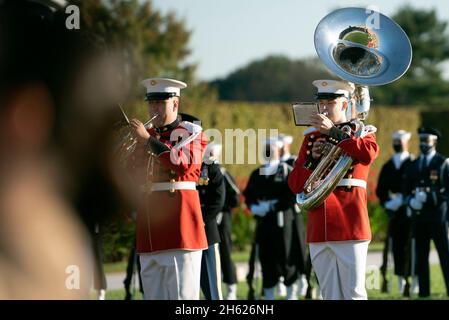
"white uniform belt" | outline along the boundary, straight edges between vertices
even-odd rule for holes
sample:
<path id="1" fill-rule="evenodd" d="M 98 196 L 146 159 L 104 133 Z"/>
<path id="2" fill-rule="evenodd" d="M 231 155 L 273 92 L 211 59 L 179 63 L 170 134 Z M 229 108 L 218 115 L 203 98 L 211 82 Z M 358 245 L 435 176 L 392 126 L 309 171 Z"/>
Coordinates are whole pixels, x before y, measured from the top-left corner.
<path id="1" fill-rule="evenodd" d="M 365 188 L 365 190 L 367 186 L 367 182 L 361 179 L 356 179 L 352 178 L 350 179 L 342 179 L 337 186 L 338 187 L 342 186 L 353 187 L 355 186 Z"/>
<path id="2" fill-rule="evenodd" d="M 192 181 L 183 181 L 179 182 L 161 182 L 153 183 L 151 187 L 151 191 L 160 191 L 181 190 L 196 190 L 196 182 Z"/>

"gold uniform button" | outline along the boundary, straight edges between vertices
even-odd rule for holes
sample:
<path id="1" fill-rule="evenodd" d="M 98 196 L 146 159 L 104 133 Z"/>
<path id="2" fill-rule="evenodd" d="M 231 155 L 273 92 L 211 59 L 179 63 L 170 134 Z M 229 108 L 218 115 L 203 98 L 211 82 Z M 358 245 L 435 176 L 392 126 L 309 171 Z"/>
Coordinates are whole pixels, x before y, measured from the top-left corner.
<path id="1" fill-rule="evenodd" d="M 175 179 L 171 179 L 170 182 L 171 183 L 175 183 L 177 181 Z"/>
<path id="2" fill-rule="evenodd" d="M 349 174 L 348 177 L 350 179 L 352 179 L 353 175 L 351 174 Z"/>
<path id="3" fill-rule="evenodd" d="M 316 137 L 313 135 L 311 135 L 310 138 L 313 139 Z"/>
<path id="4" fill-rule="evenodd" d="M 306 153 L 307 153 L 308 156 L 310 153 L 310 151 L 308 149 Z"/>
<path id="5" fill-rule="evenodd" d="M 308 142 L 308 146 L 312 146 L 312 142 Z"/>

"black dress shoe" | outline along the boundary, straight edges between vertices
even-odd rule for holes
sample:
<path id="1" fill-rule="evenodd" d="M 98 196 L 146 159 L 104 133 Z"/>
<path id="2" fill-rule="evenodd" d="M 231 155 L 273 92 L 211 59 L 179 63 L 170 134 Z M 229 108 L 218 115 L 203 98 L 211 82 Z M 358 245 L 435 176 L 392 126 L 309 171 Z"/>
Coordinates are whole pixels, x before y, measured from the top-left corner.
<path id="1" fill-rule="evenodd" d="M 410 285 L 408 281 L 407 281 L 404 287 L 403 296 L 406 297 L 410 297 Z"/>
<path id="2" fill-rule="evenodd" d="M 382 284 L 381 291 L 383 293 L 387 293 L 389 292 L 388 287 L 388 281 L 385 279 L 384 279 Z"/>

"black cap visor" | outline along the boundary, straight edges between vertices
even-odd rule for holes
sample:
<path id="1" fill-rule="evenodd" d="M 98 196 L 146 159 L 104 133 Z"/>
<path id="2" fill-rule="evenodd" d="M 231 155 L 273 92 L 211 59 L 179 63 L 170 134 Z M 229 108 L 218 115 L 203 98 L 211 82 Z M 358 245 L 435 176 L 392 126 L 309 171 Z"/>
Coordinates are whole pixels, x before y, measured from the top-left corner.
<path id="1" fill-rule="evenodd" d="M 151 93 L 147 93 L 145 97 L 145 101 L 162 101 L 167 100 L 177 95 L 173 92 L 153 92 Z"/>
<path id="2" fill-rule="evenodd" d="M 340 97 L 344 96 L 344 94 L 328 93 L 318 93 L 315 95 L 317 99 L 336 99 Z"/>

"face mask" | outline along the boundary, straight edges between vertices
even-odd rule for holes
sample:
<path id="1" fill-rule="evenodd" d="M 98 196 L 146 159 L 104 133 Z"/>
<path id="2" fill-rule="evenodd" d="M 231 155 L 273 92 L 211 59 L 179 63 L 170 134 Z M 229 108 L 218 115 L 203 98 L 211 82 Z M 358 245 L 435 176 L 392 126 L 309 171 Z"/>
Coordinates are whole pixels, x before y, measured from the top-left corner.
<path id="1" fill-rule="evenodd" d="M 396 154 L 397 153 L 402 152 L 403 150 L 403 146 L 400 144 L 393 144 L 393 148 Z"/>
<path id="2" fill-rule="evenodd" d="M 429 154 L 433 148 L 434 147 L 426 143 L 420 143 L 420 145 L 419 146 L 422 154 L 425 155 Z"/>

